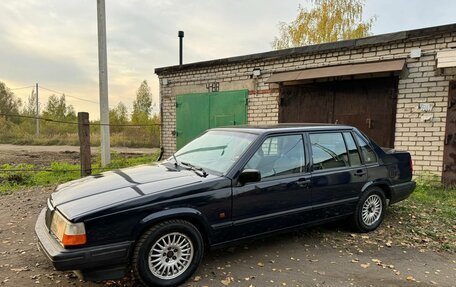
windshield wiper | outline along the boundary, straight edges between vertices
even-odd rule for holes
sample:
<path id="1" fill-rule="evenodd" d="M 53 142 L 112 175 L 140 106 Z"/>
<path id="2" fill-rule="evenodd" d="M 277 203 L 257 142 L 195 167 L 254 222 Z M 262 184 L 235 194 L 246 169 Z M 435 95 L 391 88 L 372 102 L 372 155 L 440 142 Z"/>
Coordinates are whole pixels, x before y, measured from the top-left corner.
<path id="1" fill-rule="evenodd" d="M 203 168 L 199 167 L 197 167 L 189 163 L 185 162 L 180 162 L 180 164 L 188 167 L 188 169 L 193 171 L 198 175 L 202 177 L 204 177 L 208 176 L 208 174 Z"/>
<path id="2" fill-rule="evenodd" d="M 172 156 L 175 162 L 174 165 L 176 168 L 178 167 L 179 163 L 175 155 L 175 153 L 173 153 Z"/>

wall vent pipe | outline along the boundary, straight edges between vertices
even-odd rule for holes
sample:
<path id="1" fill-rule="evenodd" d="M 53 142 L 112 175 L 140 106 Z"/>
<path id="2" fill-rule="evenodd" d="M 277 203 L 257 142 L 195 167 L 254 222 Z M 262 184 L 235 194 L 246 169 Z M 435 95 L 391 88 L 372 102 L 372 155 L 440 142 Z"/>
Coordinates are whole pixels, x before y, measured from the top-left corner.
<path id="1" fill-rule="evenodd" d="M 183 45 L 184 31 L 180 31 L 178 32 L 179 42 L 179 65 L 183 65 Z"/>

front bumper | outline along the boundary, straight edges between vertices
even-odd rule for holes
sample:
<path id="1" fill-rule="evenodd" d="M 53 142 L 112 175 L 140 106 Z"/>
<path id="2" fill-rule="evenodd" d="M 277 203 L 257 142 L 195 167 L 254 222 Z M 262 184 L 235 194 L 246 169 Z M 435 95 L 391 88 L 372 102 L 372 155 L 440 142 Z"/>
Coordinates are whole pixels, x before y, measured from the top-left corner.
<path id="1" fill-rule="evenodd" d="M 83 247 L 75 249 L 66 249 L 60 245 L 54 237 L 50 234 L 45 222 L 45 218 L 46 208 L 44 208 L 39 215 L 35 227 L 35 232 L 38 238 L 38 244 L 39 248 L 47 257 L 52 263 L 55 268 L 62 271 L 69 270 L 80 270 L 79 274 L 87 280 L 97 280 L 114 279 L 123 277 L 121 270 L 125 270 L 128 263 L 129 256 L 132 245 L 131 241 L 110 244 L 92 247 Z M 111 278 L 99 278 L 99 274 L 103 274 Z M 96 274 L 94 278 L 90 274 Z"/>
<path id="2" fill-rule="evenodd" d="M 409 197 L 416 187 L 416 183 L 415 181 L 411 181 L 403 183 L 399 184 L 393 185 L 391 187 L 391 200 L 390 204 L 392 204 L 403 200 Z"/>

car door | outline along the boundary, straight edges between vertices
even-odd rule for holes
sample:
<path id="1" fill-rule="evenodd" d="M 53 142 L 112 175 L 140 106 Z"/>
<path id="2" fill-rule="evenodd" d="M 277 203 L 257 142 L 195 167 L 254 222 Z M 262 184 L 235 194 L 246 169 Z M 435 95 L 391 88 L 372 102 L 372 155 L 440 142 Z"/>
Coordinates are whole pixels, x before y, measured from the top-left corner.
<path id="1" fill-rule="evenodd" d="M 345 215 L 353 212 L 362 188 L 367 180 L 367 172 L 365 167 L 362 163 L 360 155 L 356 144 L 350 131 L 331 131 L 329 132 L 314 132 L 308 134 L 309 149 L 311 152 L 311 170 L 313 216 L 318 220 L 330 218 Z"/>
<path id="2" fill-rule="evenodd" d="M 237 238 L 247 237 L 285 228 L 303 223 L 307 220 L 306 213 L 311 210 L 311 203 L 310 174 L 307 170 L 308 165 L 304 150 L 303 134 L 286 134 L 269 136 L 262 143 L 243 169 L 258 169 L 262 176 L 261 181 L 233 187 L 233 229 Z"/>

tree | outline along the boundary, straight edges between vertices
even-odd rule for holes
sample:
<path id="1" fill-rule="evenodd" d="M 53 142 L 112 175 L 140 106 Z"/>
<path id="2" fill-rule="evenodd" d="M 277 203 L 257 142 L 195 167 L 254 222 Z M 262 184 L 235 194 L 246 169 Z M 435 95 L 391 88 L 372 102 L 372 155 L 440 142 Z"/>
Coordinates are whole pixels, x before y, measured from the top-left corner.
<path id="1" fill-rule="evenodd" d="M 20 99 L 16 98 L 16 97 L 12 91 L 7 87 L 5 83 L 1 82 L 0 83 L 0 113 L 5 114 L 12 114 L 16 115 L 19 114 L 19 110 L 21 105 L 21 103 Z M 6 116 L 6 119 L 15 123 L 19 123 L 20 122 L 20 118 L 16 117 L 10 117 Z"/>
<path id="2" fill-rule="evenodd" d="M 365 0 L 309 0 L 311 4 L 309 8 L 299 6 L 297 18 L 289 23 L 279 22 L 279 37 L 276 36 L 271 46 L 275 49 L 281 49 L 299 46 L 359 38 L 368 36 L 375 20 L 375 16 L 364 21 L 362 16 Z"/>
<path id="3" fill-rule="evenodd" d="M 117 106 L 109 111 L 109 120 L 110 124 L 115 125 L 124 125 L 128 123 L 128 112 L 126 106 L 121 102 L 119 102 Z M 112 126 L 111 131 L 115 132 L 119 132 L 123 130 L 123 126 Z"/>
<path id="4" fill-rule="evenodd" d="M 143 123 L 147 121 L 150 115 L 152 106 L 152 94 L 149 85 L 145 79 L 141 84 L 137 91 L 136 95 L 136 99 L 133 103 L 132 122 L 135 123 Z"/>
<path id="5" fill-rule="evenodd" d="M 22 114 L 28 116 L 35 116 L 36 114 L 36 97 L 34 93 L 32 93 L 28 98 L 26 103 L 23 108 Z"/>
<path id="6" fill-rule="evenodd" d="M 75 121 L 76 119 L 76 115 L 74 109 L 72 105 L 66 105 L 66 101 L 64 93 L 61 97 L 55 95 L 51 95 L 49 98 L 46 106 L 41 115 L 45 118 L 49 118 L 54 120 Z"/>

